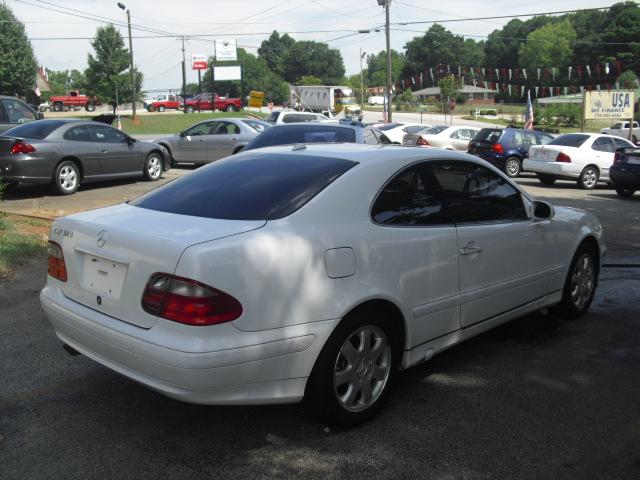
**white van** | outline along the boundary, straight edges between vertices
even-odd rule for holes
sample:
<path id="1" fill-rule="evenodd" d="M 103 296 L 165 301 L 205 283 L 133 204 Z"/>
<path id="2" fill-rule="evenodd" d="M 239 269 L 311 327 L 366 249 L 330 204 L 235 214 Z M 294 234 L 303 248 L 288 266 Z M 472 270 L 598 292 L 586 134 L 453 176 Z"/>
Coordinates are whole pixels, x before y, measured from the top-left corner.
<path id="1" fill-rule="evenodd" d="M 266 121 L 272 124 L 297 123 L 299 122 L 322 121 L 326 121 L 330 119 L 326 116 L 318 113 L 290 110 L 281 110 L 279 111 L 273 111 L 267 119 Z"/>

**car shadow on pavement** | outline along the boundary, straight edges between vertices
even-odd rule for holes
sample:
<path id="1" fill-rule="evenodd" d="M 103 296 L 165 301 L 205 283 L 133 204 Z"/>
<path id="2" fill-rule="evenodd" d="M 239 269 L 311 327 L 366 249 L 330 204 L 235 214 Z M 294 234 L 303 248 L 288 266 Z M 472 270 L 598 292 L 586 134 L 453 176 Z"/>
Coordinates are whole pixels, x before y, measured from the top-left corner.
<path id="1" fill-rule="evenodd" d="M 4 191 L 3 200 L 19 200 L 40 198 L 47 197 L 62 197 L 62 195 L 55 193 L 51 185 L 39 185 L 21 184 Z M 143 181 L 142 178 L 129 178 L 127 179 L 81 184 L 77 192 L 93 191 L 105 188 L 124 186 L 134 184 L 138 182 Z"/>

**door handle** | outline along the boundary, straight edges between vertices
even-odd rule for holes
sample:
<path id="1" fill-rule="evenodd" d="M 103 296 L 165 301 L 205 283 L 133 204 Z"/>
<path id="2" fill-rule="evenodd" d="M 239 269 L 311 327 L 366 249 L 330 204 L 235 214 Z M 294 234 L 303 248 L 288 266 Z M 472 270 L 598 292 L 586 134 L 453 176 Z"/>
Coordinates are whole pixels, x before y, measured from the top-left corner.
<path id="1" fill-rule="evenodd" d="M 481 253 L 483 249 L 479 246 L 467 246 L 460 248 L 459 252 L 461 256 L 462 255 L 471 255 L 479 253 Z"/>

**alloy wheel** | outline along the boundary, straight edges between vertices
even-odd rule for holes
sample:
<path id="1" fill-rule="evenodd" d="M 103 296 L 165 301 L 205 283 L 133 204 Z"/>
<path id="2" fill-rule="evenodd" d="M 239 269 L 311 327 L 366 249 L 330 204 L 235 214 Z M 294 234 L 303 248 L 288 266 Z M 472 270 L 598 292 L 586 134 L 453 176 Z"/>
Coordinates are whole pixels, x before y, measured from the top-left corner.
<path id="1" fill-rule="evenodd" d="M 572 274 L 571 287 L 571 298 L 574 305 L 578 310 L 582 310 L 587 305 L 591 298 L 595 285 L 595 271 L 592 254 L 584 253 L 580 257 L 576 263 Z"/>
<path id="2" fill-rule="evenodd" d="M 58 181 L 62 189 L 69 192 L 73 191 L 76 187 L 78 179 L 78 177 L 76 169 L 69 165 L 65 165 L 59 172 Z"/>
<path id="3" fill-rule="evenodd" d="M 594 188 L 597 182 L 598 178 L 598 174 L 596 170 L 592 168 L 588 168 L 583 171 L 581 180 L 585 188 L 589 189 Z"/>
<path id="4" fill-rule="evenodd" d="M 506 172 L 509 177 L 515 177 L 519 175 L 520 171 L 520 163 L 518 159 L 514 158 L 511 158 L 507 160 L 505 164 L 505 168 Z"/>
<path id="5" fill-rule="evenodd" d="M 149 159 L 147 167 L 148 174 L 150 179 L 156 179 L 160 177 L 161 173 L 161 163 L 158 157 L 154 155 Z"/>

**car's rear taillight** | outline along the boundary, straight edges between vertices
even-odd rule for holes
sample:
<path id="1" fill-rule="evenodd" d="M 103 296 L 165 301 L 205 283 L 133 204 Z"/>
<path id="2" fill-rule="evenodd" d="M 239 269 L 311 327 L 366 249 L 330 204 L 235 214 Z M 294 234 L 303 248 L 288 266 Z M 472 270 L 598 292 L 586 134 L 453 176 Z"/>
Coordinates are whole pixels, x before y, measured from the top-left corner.
<path id="1" fill-rule="evenodd" d="M 67 273 L 62 248 L 58 243 L 49 240 L 48 245 L 48 275 L 63 282 L 67 282 Z"/>
<path id="2" fill-rule="evenodd" d="M 491 145 L 491 149 L 494 153 L 503 154 L 504 152 L 503 146 L 499 143 L 495 143 Z"/>
<path id="3" fill-rule="evenodd" d="M 614 164 L 617 164 L 621 162 L 622 158 L 622 152 L 620 152 L 616 151 L 614 154 Z"/>
<path id="4" fill-rule="evenodd" d="M 10 151 L 11 154 L 27 154 L 32 153 L 36 151 L 35 147 L 33 147 L 33 145 L 20 141 L 16 141 L 13 145 Z"/>
<path id="5" fill-rule="evenodd" d="M 419 146 L 430 146 L 430 144 L 427 140 L 420 136 L 419 136 L 416 142 L 416 145 Z"/>
<path id="6" fill-rule="evenodd" d="M 219 324 L 235 320 L 242 314 L 242 306 L 235 298 L 221 291 L 197 281 L 164 273 L 156 273 L 151 276 L 145 288 L 142 299 L 142 307 L 147 313 L 173 321 L 189 325 L 200 326 Z"/>
<path id="7" fill-rule="evenodd" d="M 571 159 L 567 154 L 560 152 L 562 153 L 559 153 L 556 159 L 556 162 L 569 163 L 571 163 Z"/>

